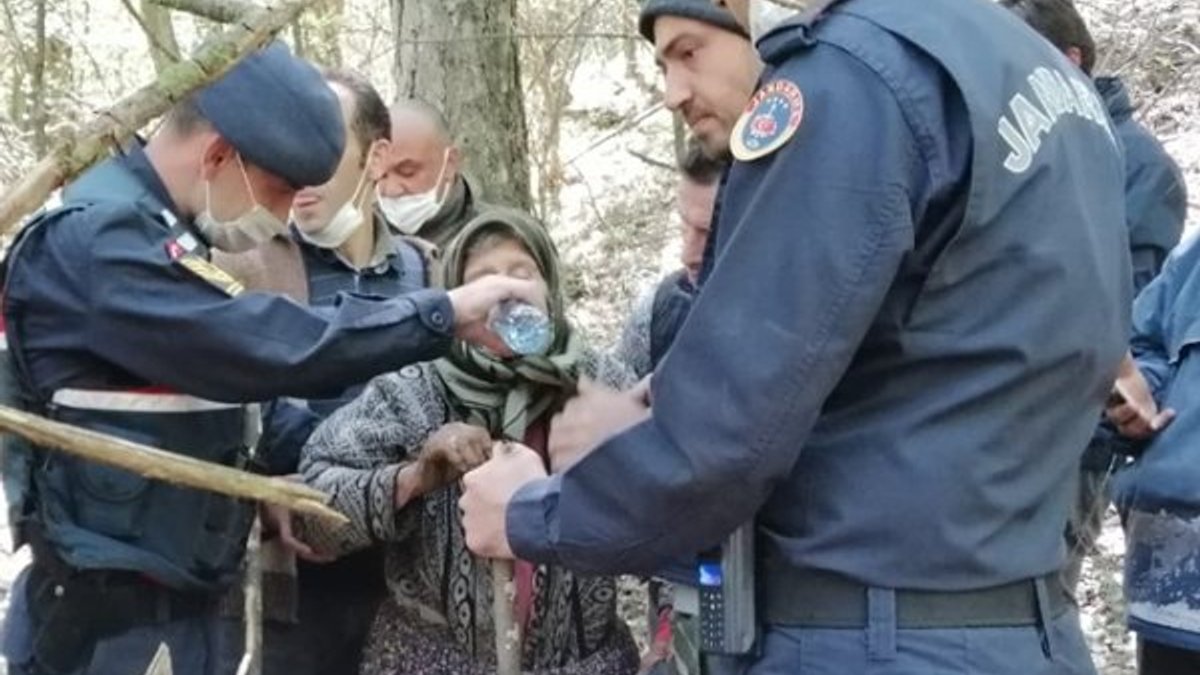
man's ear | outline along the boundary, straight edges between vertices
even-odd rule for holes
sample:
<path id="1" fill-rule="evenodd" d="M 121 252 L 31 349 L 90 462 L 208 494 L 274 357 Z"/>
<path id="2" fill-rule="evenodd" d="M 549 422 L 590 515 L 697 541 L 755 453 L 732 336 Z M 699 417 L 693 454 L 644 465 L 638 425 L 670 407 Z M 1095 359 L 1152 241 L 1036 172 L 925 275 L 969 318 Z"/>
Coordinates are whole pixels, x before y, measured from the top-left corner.
<path id="1" fill-rule="evenodd" d="M 207 141 L 201 158 L 201 180 L 211 180 L 226 164 L 235 160 L 236 151 L 231 144 L 218 134 L 212 134 L 211 138 Z"/>
<path id="2" fill-rule="evenodd" d="M 374 142 L 366 158 L 365 168 L 368 178 L 372 182 L 377 182 L 382 178 L 387 169 L 387 162 L 390 151 L 390 140 L 382 138 Z"/>
<path id="3" fill-rule="evenodd" d="M 1068 59 L 1074 63 L 1078 67 L 1082 68 L 1083 64 L 1083 52 L 1079 47 L 1073 46 L 1069 46 L 1064 52 Z"/>
<path id="4" fill-rule="evenodd" d="M 461 150 L 456 146 L 449 146 L 447 153 L 445 176 L 445 184 L 449 185 L 460 176 L 462 160 Z"/>

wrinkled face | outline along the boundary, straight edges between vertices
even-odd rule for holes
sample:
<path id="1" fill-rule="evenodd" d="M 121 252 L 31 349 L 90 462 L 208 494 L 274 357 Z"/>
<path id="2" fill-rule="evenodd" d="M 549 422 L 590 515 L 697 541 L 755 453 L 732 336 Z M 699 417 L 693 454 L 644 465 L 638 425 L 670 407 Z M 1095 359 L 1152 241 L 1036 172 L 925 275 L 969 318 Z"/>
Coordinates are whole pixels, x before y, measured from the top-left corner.
<path id="1" fill-rule="evenodd" d="M 703 260 L 704 251 L 711 228 L 711 222 L 718 188 L 718 184 L 705 185 L 685 179 L 679 185 L 677 196 L 677 207 L 681 223 L 682 245 L 681 261 L 687 271 L 689 281 L 694 285 L 698 280 Z"/>
<path id="2" fill-rule="evenodd" d="M 519 240 L 505 236 L 490 236 L 484 233 L 479 244 L 473 244 L 463 267 L 464 285 L 487 275 L 501 275 L 524 280 L 534 280 L 539 282 L 539 299 L 533 304 L 548 313 L 547 289 L 546 282 L 535 259 Z"/>
<path id="3" fill-rule="evenodd" d="M 437 186 L 440 198 L 458 176 L 460 159 L 459 152 L 438 130 L 435 124 L 422 115 L 409 111 L 403 111 L 392 115 L 392 138 L 386 153 L 382 153 L 381 160 L 373 166 L 375 175 L 379 176 L 379 193 L 386 198 L 425 193 Z"/>
<path id="4" fill-rule="evenodd" d="M 656 59 L 665 79 L 665 103 L 671 110 L 679 112 L 688 126 L 712 157 L 728 156 L 730 135 L 753 92 L 762 67 L 757 54 L 748 40 L 735 33 L 704 22 L 672 15 L 663 15 L 654 22 Z"/>
<path id="5" fill-rule="evenodd" d="M 347 142 L 345 149 L 335 173 L 328 182 L 322 185 L 303 189 L 298 192 L 292 206 L 292 216 L 297 227 L 306 232 L 315 232 L 327 226 L 340 208 L 354 197 L 354 192 L 364 177 L 366 157 L 360 141 L 350 127 L 350 122 L 355 116 L 355 105 L 352 93 L 337 83 L 330 83 L 341 104 Z M 370 195 L 370 190 L 365 190 L 359 196 Z"/>

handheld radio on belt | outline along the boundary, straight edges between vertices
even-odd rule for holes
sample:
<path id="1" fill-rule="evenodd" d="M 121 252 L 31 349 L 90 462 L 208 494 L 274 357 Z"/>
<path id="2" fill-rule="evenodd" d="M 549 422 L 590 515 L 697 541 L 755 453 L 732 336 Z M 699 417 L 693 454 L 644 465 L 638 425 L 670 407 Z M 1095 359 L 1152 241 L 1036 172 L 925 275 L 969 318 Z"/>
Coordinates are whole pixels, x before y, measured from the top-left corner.
<path id="1" fill-rule="evenodd" d="M 743 525 L 731 535 L 721 547 L 701 554 L 698 559 L 700 646 L 702 652 L 711 654 L 734 655 L 749 654 L 754 650 L 758 636 L 755 597 L 754 522 Z"/>

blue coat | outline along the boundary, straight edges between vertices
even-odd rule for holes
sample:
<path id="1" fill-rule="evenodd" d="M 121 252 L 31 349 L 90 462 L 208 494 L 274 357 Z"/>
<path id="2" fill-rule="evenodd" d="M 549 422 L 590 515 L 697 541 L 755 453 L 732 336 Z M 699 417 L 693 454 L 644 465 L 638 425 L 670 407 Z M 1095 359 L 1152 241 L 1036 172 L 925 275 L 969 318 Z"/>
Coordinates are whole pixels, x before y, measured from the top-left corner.
<path id="1" fill-rule="evenodd" d="M 997 5 L 979 0 L 925 0 L 918 12 L 899 0 L 846 0 L 814 26 L 786 25 L 761 40 L 764 98 L 754 105 L 745 132 L 776 140 L 801 108 L 770 93 L 800 89 L 804 99 L 799 127 L 781 147 L 756 160 L 735 162 L 719 199 L 712 268 L 673 347 L 655 375 L 653 418 L 608 441 L 565 474 L 533 483 L 517 493 L 506 517 L 509 540 L 519 557 L 595 572 L 646 570 L 717 543 L 756 514 L 761 555 L 883 587 L 943 590 L 983 588 L 1049 573 L 1061 567 L 1069 487 L 1126 345 L 1131 290 L 1119 147 L 1095 90 L 1069 62 Z"/>
<path id="2" fill-rule="evenodd" d="M 63 207 L 44 214 L 24 235 L 7 264 L 3 315 L 24 399 L 31 408 L 71 422 L 210 461 L 235 465 L 252 438 L 236 405 L 283 396 L 311 397 L 334 394 L 373 375 L 441 355 L 450 346 L 453 310 L 444 291 L 426 290 L 388 301 L 343 294 L 327 312 L 313 311 L 280 296 L 246 292 L 207 262 L 204 240 L 176 214 L 171 198 L 142 150 L 138 146 L 96 167 L 65 189 Z M 178 588 L 209 588 L 227 583 L 236 572 L 249 520 L 240 505 L 51 453 L 32 475 L 37 488 L 35 519 L 59 557 L 75 567 L 136 570 Z"/>
<path id="3" fill-rule="evenodd" d="M 1112 497 L 1127 519 L 1126 594 L 1130 604 L 1130 627 L 1152 640 L 1191 650 L 1200 650 L 1200 604 L 1197 600 L 1200 581 L 1200 532 L 1195 519 L 1200 513 L 1200 352 L 1200 242 L 1194 237 L 1186 240 L 1171 254 L 1161 274 L 1139 295 L 1134 307 L 1134 333 L 1130 348 L 1160 407 L 1171 407 L 1178 413 L 1173 422 L 1148 443 L 1135 461 L 1117 473 L 1112 483 Z"/>
<path id="4" fill-rule="evenodd" d="M 1157 275 L 1170 252 L 1180 240 L 1187 218 L 1187 189 L 1181 170 L 1154 136 L 1133 118 L 1134 108 L 1124 83 L 1114 76 L 1095 79 L 1095 85 L 1103 98 L 1125 152 L 1125 185 L 1126 219 L 1130 234 L 1135 289 L 1140 291 Z"/>

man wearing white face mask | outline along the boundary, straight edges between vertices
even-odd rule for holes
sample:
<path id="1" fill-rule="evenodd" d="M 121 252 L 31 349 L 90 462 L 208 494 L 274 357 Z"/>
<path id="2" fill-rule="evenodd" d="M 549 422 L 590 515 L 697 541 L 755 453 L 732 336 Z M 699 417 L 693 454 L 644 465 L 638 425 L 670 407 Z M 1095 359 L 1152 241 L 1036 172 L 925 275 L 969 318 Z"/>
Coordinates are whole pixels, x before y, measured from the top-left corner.
<path id="1" fill-rule="evenodd" d="M 392 228 L 400 234 L 418 237 L 443 249 L 454 237 L 485 205 L 478 201 L 477 192 L 462 173 L 462 155 L 455 143 L 444 115 L 430 104 L 417 100 L 403 100 L 391 107 L 391 141 L 383 158 L 376 187 L 377 203 L 380 212 Z"/>
<path id="2" fill-rule="evenodd" d="M 387 106 L 372 85 L 356 73 L 334 69 L 323 73 L 340 102 L 347 143 L 334 175 L 326 183 L 298 191 L 291 212 L 293 245 L 297 247 L 297 264 L 303 275 L 303 294 L 313 306 L 333 306 L 342 292 L 394 298 L 426 288 L 428 276 L 422 249 L 405 237 L 396 237 L 374 209 L 374 177 L 389 140 L 391 125 Z M 380 601 L 386 593 L 382 551 L 370 548 L 334 561 L 317 559 L 300 536 L 291 535 L 290 522 L 281 537 L 301 554 L 291 580 L 285 570 L 268 570 L 274 581 L 264 584 L 264 675 L 352 675 L 357 672 L 363 646 Z M 267 409 L 260 452 L 266 471 L 276 475 L 296 474 L 300 450 L 315 425 L 361 393 L 365 380 L 327 397 L 273 402 Z M 231 673 L 242 656 L 242 624 L 239 618 L 227 620 L 223 630 L 228 644 L 222 649 Z"/>
<path id="3" fill-rule="evenodd" d="M 337 292 L 350 291 L 391 297 L 424 288 L 427 280 L 421 248 L 405 238 L 392 236 L 387 222 L 375 208 L 378 180 L 387 167 L 392 127 L 387 108 L 373 87 L 358 75 L 343 71 L 328 71 L 324 74 L 340 100 L 343 114 L 347 121 L 347 148 L 333 177 L 325 184 L 301 190 L 294 201 L 291 216 L 297 237 L 302 242 L 312 304 L 327 304 Z"/>
<path id="4" fill-rule="evenodd" d="M 345 295 L 331 311 L 317 312 L 277 295 L 250 291 L 208 259 L 211 247 L 241 251 L 278 235 L 297 189 L 329 181 L 345 148 L 345 133 L 336 97 L 317 71 L 275 43 L 251 55 L 218 80 L 172 110 L 159 131 L 144 146 L 139 140 L 65 187 L 62 205 L 38 215 L 18 236 L 5 263 L 3 314 L 11 375 L 23 407 L 68 423 L 121 436 L 199 459 L 240 468 L 257 442 L 255 402 L 286 396 L 322 397 L 386 371 L 442 355 L 455 336 L 499 348 L 485 327 L 487 311 L 506 298 L 537 298 L 536 285 L 493 277 L 452 292 L 425 290 L 388 301 Z M 23 488 L 9 493 L 18 536 L 33 547 L 33 563 L 14 586 L 2 642 L 10 673 L 142 673 L 161 643 L 171 649 L 176 675 L 213 675 L 218 671 L 216 602 L 237 578 L 253 511 L 250 505 L 26 446 L 5 448 L 5 463 L 24 456 L 23 473 L 5 473 Z"/>

